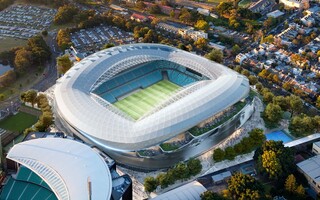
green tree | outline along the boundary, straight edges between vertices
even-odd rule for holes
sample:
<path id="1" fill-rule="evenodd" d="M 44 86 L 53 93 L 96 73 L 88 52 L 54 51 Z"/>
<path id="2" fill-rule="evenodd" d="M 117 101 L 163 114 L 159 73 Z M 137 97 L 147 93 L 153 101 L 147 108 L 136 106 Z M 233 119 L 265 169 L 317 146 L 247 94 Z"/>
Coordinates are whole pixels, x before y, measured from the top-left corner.
<path id="1" fill-rule="evenodd" d="M 157 181 L 161 187 L 161 188 L 165 188 L 169 186 L 169 185 L 174 183 L 174 181 L 173 177 L 164 173 L 160 173 L 156 178 Z"/>
<path id="2" fill-rule="evenodd" d="M 21 93 L 20 98 L 23 102 L 27 102 L 32 104 L 32 107 L 34 107 L 34 105 L 36 102 L 37 95 L 37 91 L 33 90 L 28 90 L 28 91 Z"/>
<path id="3" fill-rule="evenodd" d="M 209 26 L 209 24 L 204 20 L 201 19 L 196 22 L 194 27 L 197 29 L 202 30 L 208 30 Z"/>
<path id="4" fill-rule="evenodd" d="M 215 49 L 213 49 L 210 53 L 206 54 L 205 57 L 210 60 L 220 63 L 222 63 L 223 59 L 223 55 L 222 51 Z"/>
<path id="5" fill-rule="evenodd" d="M 283 111 L 286 111 L 288 108 L 288 104 L 287 99 L 283 96 L 275 96 L 273 99 L 273 103 L 280 106 Z"/>
<path id="6" fill-rule="evenodd" d="M 260 92 L 261 91 L 263 87 L 261 83 L 259 82 L 255 85 L 256 87 L 256 89 Z"/>
<path id="7" fill-rule="evenodd" d="M 103 46 L 101 49 L 106 49 L 116 46 L 112 43 L 108 43 L 104 45 Z"/>
<path id="8" fill-rule="evenodd" d="M 60 6 L 57 13 L 54 18 L 54 23 L 57 24 L 63 24 L 68 23 L 72 21 L 74 16 L 78 13 L 78 8 L 75 7 L 70 5 L 65 5 L 61 7 Z"/>
<path id="9" fill-rule="evenodd" d="M 57 68 L 59 73 L 61 74 L 65 74 L 72 66 L 72 64 L 71 60 L 70 60 L 68 55 L 62 55 L 64 56 L 57 57 L 57 64 L 58 68 Z"/>
<path id="10" fill-rule="evenodd" d="M 249 175 L 247 175 L 240 173 L 234 173 L 228 182 L 228 189 L 231 199 L 236 200 L 244 200 L 248 199 L 255 200 L 262 199 L 264 196 L 264 190 L 260 182 L 259 182 Z"/>
<path id="11" fill-rule="evenodd" d="M 303 103 L 300 97 L 293 95 L 291 95 L 286 97 L 287 98 L 288 106 L 289 104 L 289 109 L 291 113 L 291 116 L 293 116 L 293 114 L 298 114 L 302 111 L 303 107 Z"/>
<path id="12" fill-rule="evenodd" d="M 228 200 L 219 194 L 214 192 L 213 192 L 209 190 L 207 191 L 206 191 L 200 195 L 201 199 L 202 200 Z"/>
<path id="13" fill-rule="evenodd" d="M 201 163 L 199 159 L 191 159 L 187 162 L 187 166 L 189 170 L 189 174 L 192 176 L 193 176 L 201 172 L 202 168 L 202 167 Z"/>
<path id="14" fill-rule="evenodd" d="M 225 159 L 225 151 L 224 151 L 220 148 L 218 148 L 214 150 L 213 157 L 214 161 L 219 162 Z"/>
<path id="15" fill-rule="evenodd" d="M 240 52 L 241 48 L 236 44 L 232 47 L 232 54 L 235 55 L 236 55 Z"/>
<path id="16" fill-rule="evenodd" d="M 320 108 L 320 96 L 318 96 L 316 102 L 317 109 L 318 108 Z"/>
<path id="17" fill-rule="evenodd" d="M 269 92 L 265 92 L 261 95 L 263 96 L 263 100 L 265 103 L 269 103 L 272 102 L 273 98 L 274 98 L 274 94 L 273 93 L 268 91 Z"/>
<path id="18" fill-rule="evenodd" d="M 148 178 L 147 176 L 144 180 L 144 185 L 145 191 L 150 192 L 152 192 L 157 188 L 158 184 L 157 180 L 153 177 L 148 176 Z"/>
<path id="19" fill-rule="evenodd" d="M 282 111 L 280 106 L 276 104 L 272 103 L 269 103 L 266 107 L 265 112 L 264 110 L 264 115 L 267 120 L 272 123 L 276 124 L 280 123 L 279 122 L 282 118 Z"/>
<path id="20" fill-rule="evenodd" d="M 233 160 L 235 158 L 236 154 L 236 152 L 235 152 L 233 147 L 227 147 L 225 150 L 225 158 L 229 160 Z"/>
<path id="21" fill-rule="evenodd" d="M 251 75 L 248 77 L 250 85 L 255 85 L 259 82 L 258 81 L 257 77 L 256 77 L 252 75 Z"/>

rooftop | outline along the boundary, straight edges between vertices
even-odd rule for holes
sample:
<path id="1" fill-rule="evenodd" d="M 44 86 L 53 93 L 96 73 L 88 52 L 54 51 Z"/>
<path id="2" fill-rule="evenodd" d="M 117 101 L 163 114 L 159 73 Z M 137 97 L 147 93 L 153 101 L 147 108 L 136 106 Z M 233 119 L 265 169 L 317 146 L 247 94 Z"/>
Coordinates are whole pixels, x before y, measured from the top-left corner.
<path id="1" fill-rule="evenodd" d="M 16 162 L 28 168 L 43 179 L 49 186 L 55 194 L 60 200 L 71 200 L 69 199 L 86 200 L 91 194 L 91 199 L 110 199 L 112 187 L 111 176 L 109 169 L 105 161 L 100 157 L 98 153 L 88 146 L 82 143 L 70 139 L 54 138 L 44 138 L 31 140 L 17 144 L 9 151 L 7 158 Z M 88 184 L 91 184 L 91 193 L 89 193 Z"/>
<path id="2" fill-rule="evenodd" d="M 298 167 L 314 181 L 318 183 L 319 185 L 320 181 L 320 155 L 316 155 L 316 156 L 310 158 L 297 164 Z"/>

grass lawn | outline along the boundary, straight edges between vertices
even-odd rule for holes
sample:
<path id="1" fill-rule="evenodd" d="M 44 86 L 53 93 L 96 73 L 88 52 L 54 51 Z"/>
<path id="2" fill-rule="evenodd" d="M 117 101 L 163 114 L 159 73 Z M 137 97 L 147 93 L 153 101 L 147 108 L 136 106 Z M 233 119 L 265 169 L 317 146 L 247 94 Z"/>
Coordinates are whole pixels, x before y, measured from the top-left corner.
<path id="1" fill-rule="evenodd" d="M 38 119 L 37 118 L 36 116 L 21 112 L 20 112 L 15 115 L 10 116 L 0 122 L 0 128 L 1 128 L 12 131 L 16 131 L 20 132 L 36 123 Z"/>
<path id="2" fill-rule="evenodd" d="M 23 46 L 26 44 L 27 44 L 27 40 L 20 39 L 8 37 L 4 37 L 6 38 L 0 39 L 1 46 L 0 44 L 0 52 L 4 51 L 9 50 L 14 47 Z"/>
<path id="3" fill-rule="evenodd" d="M 115 106 L 132 117 L 133 118 L 137 120 L 138 119 L 157 105 L 166 99 L 173 94 L 176 90 L 180 88 L 181 87 L 167 80 L 164 80 L 154 84 L 147 88 L 141 90 L 121 100 L 120 100 L 113 104 Z"/>

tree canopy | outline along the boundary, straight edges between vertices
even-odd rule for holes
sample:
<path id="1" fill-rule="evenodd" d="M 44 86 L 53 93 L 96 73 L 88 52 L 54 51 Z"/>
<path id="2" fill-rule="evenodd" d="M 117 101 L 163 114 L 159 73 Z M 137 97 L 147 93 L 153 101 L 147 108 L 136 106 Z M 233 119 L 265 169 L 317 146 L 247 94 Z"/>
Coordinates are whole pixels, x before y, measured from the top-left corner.
<path id="1" fill-rule="evenodd" d="M 62 55 L 64 56 L 57 57 L 57 63 L 58 71 L 60 74 L 64 74 L 72 67 L 72 63 L 71 60 L 70 60 L 68 55 Z"/>
<path id="2" fill-rule="evenodd" d="M 231 198 L 231 199 L 236 200 L 244 200 L 248 199 L 255 200 L 261 199 L 264 195 L 264 191 L 263 187 L 260 182 L 259 182 L 254 178 L 249 175 L 247 175 L 240 173 L 234 173 L 228 182 L 228 191 Z"/>

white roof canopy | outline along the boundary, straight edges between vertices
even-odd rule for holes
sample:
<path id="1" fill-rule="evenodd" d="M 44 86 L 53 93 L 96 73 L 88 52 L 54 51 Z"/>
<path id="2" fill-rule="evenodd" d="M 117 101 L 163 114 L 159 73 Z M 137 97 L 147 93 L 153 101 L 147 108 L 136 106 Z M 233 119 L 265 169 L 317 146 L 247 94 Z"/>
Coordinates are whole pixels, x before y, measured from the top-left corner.
<path id="1" fill-rule="evenodd" d="M 98 199 L 105 200 L 110 199 L 111 195 L 112 185 L 110 172 L 108 167 L 104 160 L 100 157 L 98 153 L 88 146 L 82 143 L 70 139 L 54 138 L 44 138 L 31 140 L 17 144 L 9 151 L 7 158 L 25 166 L 42 178 L 49 186 L 55 194 L 59 200 L 89 200 L 89 181 L 91 184 L 91 199 Z"/>

